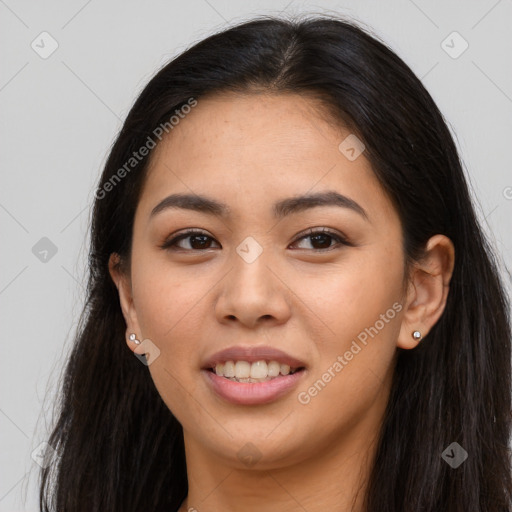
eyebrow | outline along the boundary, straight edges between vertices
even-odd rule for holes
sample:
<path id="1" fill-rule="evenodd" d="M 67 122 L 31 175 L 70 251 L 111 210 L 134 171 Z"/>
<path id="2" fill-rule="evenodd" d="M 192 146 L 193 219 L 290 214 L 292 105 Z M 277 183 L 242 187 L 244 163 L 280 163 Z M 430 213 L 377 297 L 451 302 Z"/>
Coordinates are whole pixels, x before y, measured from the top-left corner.
<path id="1" fill-rule="evenodd" d="M 327 191 L 318 193 L 292 197 L 276 202 L 273 206 L 273 211 L 274 217 L 280 219 L 292 214 L 298 213 L 315 207 L 330 206 L 334 206 L 349 209 L 357 213 L 366 220 L 369 220 L 367 213 L 359 204 L 352 199 L 337 192 L 333 191 Z M 231 211 L 229 206 L 214 199 L 199 195 L 193 194 L 172 194 L 165 198 L 156 205 L 151 212 L 150 218 L 168 209 L 184 209 L 224 218 L 230 215 Z"/>

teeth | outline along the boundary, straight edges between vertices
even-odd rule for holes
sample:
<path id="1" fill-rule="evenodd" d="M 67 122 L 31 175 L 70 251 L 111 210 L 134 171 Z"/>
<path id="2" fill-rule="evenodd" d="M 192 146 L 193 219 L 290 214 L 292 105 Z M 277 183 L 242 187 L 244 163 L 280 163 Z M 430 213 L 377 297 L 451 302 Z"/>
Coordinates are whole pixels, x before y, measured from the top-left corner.
<path id="1" fill-rule="evenodd" d="M 251 364 L 245 361 L 237 361 L 235 364 L 235 377 L 239 378 L 248 378 L 250 377 L 251 369 Z"/>
<path id="2" fill-rule="evenodd" d="M 268 376 L 271 377 L 276 377 L 279 375 L 280 371 L 280 365 L 278 362 L 274 361 L 270 361 L 267 367 L 268 367 Z"/>
<path id="3" fill-rule="evenodd" d="M 223 375 L 226 377 L 231 377 L 229 378 L 235 377 L 235 366 L 233 362 L 234 361 L 227 361 L 224 365 L 223 371 Z"/>
<path id="4" fill-rule="evenodd" d="M 259 379 L 266 378 L 268 374 L 268 370 L 267 363 L 264 361 L 259 361 L 252 363 L 252 364 L 250 368 L 250 377 Z"/>
<path id="5" fill-rule="evenodd" d="M 216 374 L 230 379 L 242 382 L 260 382 L 272 379 L 280 375 L 284 376 L 295 372 L 296 370 L 285 364 L 281 364 L 276 361 L 269 361 L 262 360 L 251 363 L 244 361 L 228 361 L 216 364 L 214 369 Z"/>

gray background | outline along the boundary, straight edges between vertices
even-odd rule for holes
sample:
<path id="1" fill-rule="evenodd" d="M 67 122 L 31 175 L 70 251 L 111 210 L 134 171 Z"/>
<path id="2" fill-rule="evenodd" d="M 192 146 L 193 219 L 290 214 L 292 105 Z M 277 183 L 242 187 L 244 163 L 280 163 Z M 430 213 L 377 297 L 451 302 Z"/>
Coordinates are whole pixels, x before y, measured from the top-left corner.
<path id="1" fill-rule="evenodd" d="M 83 298 L 87 248 L 87 228 L 94 187 L 113 139 L 138 92 L 162 64 L 192 43 L 232 23 L 263 13 L 333 12 L 346 14 L 370 27 L 391 46 L 419 76 L 440 107 L 454 134 L 477 200 L 477 211 L 503 265 L 503 275 L 510 290 L 510 278 L 512 238 L 509 219 L 512 215 L 511 145 L 512 141 L 511 0 L 429 2 L 417 0 L 301 2 L 297 0 L 260 0 L 233 2 L 222 0 L 155 1 L 90 1 L 47 2 L 0 0 L 0 101 L 1 159 L 0 220 L 2 232 L 0 289 L 2 364 L 0 375 L 0 511 L 37 511 L 38 456 L 30 457 L 47 435 L 56 389 L 77 322 Z M 46 30 L 59 45 L 55 52 L 47 57 L 53 40 L 40 34 Z M 457 58 L 465 43 L 451 32 L 457 31 L 470 46 Z"/>

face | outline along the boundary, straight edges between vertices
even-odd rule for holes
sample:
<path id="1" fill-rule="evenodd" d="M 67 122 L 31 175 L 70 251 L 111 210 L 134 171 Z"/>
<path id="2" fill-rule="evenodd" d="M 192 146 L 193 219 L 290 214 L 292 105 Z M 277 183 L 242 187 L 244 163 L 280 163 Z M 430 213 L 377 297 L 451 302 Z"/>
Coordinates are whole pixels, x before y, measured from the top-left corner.
<path id="1" fill-rule="evenodd" d="M 129 285 L 122 300 L 128 331 L 137 333 L 138 339 L 149 339 L 160 352 L 147 367 L 162 399 L 183 426 L 187 452 L 194 447 L 228 465 L 243 467 L 249 457 L 258 458 L 260 468 L 276 468 L 301 462 L 359 439 L 366 440 L 376 432 L 386 406 L 402 316 L 404 265 L 401 223 L 364 155 L 338 148 L 351 132 L 327 122 L 316 100 L 295 95 L 227 94 L 203 99 L 155 149 L 135 217 Z M 194 209 L 192 201 L 177 203 L 165 198 L 178 194 L 200 196 L 224 205 L 223 213 L 215 208 Z M 273 374 L 263 382 L 235 382 L 229 377 L 233 364 L 241 379 Z M 290 198 L 323 195 L 324 201 L 290 202 Z M 287 361 L 296 372 L 285 376 Z"/>

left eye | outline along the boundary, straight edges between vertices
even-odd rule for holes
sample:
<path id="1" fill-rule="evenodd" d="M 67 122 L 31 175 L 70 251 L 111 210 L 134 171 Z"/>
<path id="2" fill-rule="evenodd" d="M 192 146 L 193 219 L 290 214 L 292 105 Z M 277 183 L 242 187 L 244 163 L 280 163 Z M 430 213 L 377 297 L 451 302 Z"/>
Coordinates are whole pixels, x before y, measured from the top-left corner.
<path id="1" fill-rule="evenodd" d="M 197 251 L 211 249 L 210 245 L 213 238 L 200 231 L 193 230 L 180 234 L 164 242 L 160 247 L 166 250 L 190 250 Z M 333 239 L 339 245 L 350 245 L 348 241 L 340 235 L 327 229 L 317 230 L 311 229 L 306 233 L 301 235 L 294 243 L 296 243 L 302 240 L 309 239 L 312 245 L 320 245 L 320 247 L 313 247 L 312 250 L 319 252 L 329 250 L 334 247 L 331 243 Z M 189 247 L 184 247 L 179 243 L 187 239 Z"/>
<path id="2" fill-rule="evenodd" d="M 317 244 L 322 247 L 314 247 L 313 250 L 318 251 L 328 250 L 333 248 L 335 246 L 331 246 L 330 241 L 335 240 L 338 245 L 349 245 L 345 238 L 338 234 L 326 229 L 320 230 L 312 230 L 301 236 L 296 241 L 304 240 L 309 238 L 311 240 L 311 244 Z"/>

